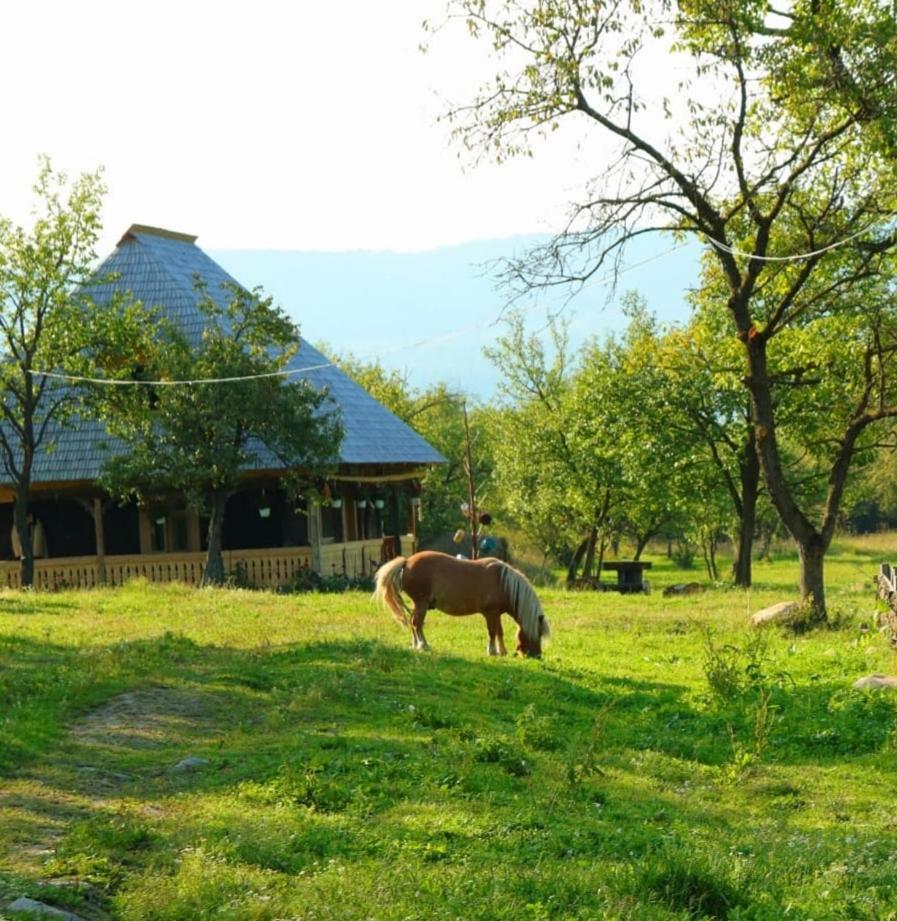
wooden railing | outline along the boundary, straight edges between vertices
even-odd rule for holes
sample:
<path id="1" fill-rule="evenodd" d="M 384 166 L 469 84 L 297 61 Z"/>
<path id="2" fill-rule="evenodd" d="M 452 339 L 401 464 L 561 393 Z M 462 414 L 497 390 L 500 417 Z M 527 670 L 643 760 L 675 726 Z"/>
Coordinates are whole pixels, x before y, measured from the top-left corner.
<path id="1" fill-rule="evenodd" d="M 321 575 L 331 575 L 338 574 L 356 577 L 372 574 L 385 558 L 385 538 L 377 538 L 336 544 L 324 544 L 321 548 Z"/>
<path id="2" fill-rule="evenodd" d="M 119 585 L 131 579 L 141 577 L 153 582 L 182 582 L 193 585 L 199 585 L 205 560 L 205 552 L 183 552 L 136 555 L 107 556 L 102 562 L 94 556 L 41 559 L 35 561 L 35 588 L 53 590 L 67 587 L 88 588 L 103 584 L 102 570 L 105 570 L 105 584 Z M 295 547 L 252 550 L 223 551 L 225 572 L 240 582 L 260 587 L 275 588 L 289 583 L 298 572 L 312 566 L 312 552 L 310 547 Z M 20 588 L 20 564 L 17 560 L 0 562 L 0 586 Z"/>
<path id="3" fill-rule="evenodd" d="M 36 560 L 34 584 L 37 589 L 90 588 L 100 585 L 120 585 L 134 578 L 144 578 L 151 582 L 182 582 L 193 586 L 200 583 L 205 560 L 205 552 L 181 552 L 107 556 L 101 560 L 94 556 L 64 557 Z M 225 573 L 238 583 L 264 588 L 276 588 L 289 584 L 299 572 L 313 567 L 312 547 L 298 547 L 223 551 Z M 380 564 L 395 555 L 394 539 L 383 537 L 337 544 L 323 544 L 320 549 L 321 575 L 341 574 L 355 577 L 372 574 Z M 0 587 L 20 588 L 20 561 L 0 561 Z M 414 552 L 414 535 L 405 535 L 401 537 L 403 553 L 407 556 Z"/>

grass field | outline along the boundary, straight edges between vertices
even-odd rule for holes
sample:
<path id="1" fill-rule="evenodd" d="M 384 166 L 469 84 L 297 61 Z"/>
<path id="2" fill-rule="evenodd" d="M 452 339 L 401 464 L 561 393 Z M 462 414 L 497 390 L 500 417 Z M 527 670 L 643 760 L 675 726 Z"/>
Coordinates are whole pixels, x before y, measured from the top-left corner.
<path id="1" fill-rule="evenodd" d="M 651 596 L 592 595 L 540 590 L 555 635 L 542 661 L 488 658 L 482 618 L 450 619 L 434 611 L 427 622 L 432 654 L 415 654 L 392 619 L 361 594 L 295 596 L 137 584 L 109 591 L 0 594 L 0 918 L 12 899 L 25 895 L 93 919 L 690 919 L 897 919 L 897 691 L 852 691 L 855 678 L 876 671 L 897 673 L 888 638 L 876 629 L 873 578 L 879 561 L 897 556 L 897 540 L 881 538 L 841 543 L 827 566 L 835 628 L 796 634 L 780 629 L 759 635 L 745 627 L 751 611 L 794 596 L 795 560 L 759 564 L 751 593 L 719 588 L 698 596 L 664 599 L 662 585 L 697 578 L 656 557 Z"/>

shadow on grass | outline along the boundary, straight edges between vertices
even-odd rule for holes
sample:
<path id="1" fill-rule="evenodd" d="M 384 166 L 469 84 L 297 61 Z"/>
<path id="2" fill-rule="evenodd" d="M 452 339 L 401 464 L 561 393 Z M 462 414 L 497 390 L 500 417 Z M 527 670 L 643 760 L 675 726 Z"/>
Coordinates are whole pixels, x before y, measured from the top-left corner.
<path id="1" fill-rule="evenodd" d="M 77 609 L 78 605 L 67 598 L 65 594 L 29 591 L 0 592 L 0 616 L 5 615 L 18 616 L 36 614 L 44 615 L 49 614 L 68 614 Z"/>
<path id="2" fill-rule="evenodd" d="M 424 864 L 542 860 L 655 860 L 654 875 L 643 874 L 634 891 L 696 917 L 725 917 L 730 906 L 749 907 L 752 896 L 719 865 L 694 869 L 668 857 L 683 827 L 702 827 L 719 840 L 734 840 L 742 831 L 727 814 L 669 792 L 646 793 L 640 774 L 652 769 L 632 757 L 647 751 L 678 761 L 680 777 L 731 758 L 730 728 L 746 733 L 752 724 L 750 706 L 719 713 L 697 708 L 679 684 L 578 673 L 574 680 L 545 664 L 520 660 L 474 661 L 443 654 L 423 656 L 375 641 L 336 641 L 246 651 L 198 644 L 168 633 L 162 637 L 84 651 L 26 639 L 6 640 L 0 650 L 9 720 L 0 727 L 0 748 L 10 786 L 0 804 L 17 818 L 0 839 L 9 848 L 46 845 L 55 855 L 48 865 L 26 860 L 16 872 L 35 895 L 48 874 L 85 879 L 113 892 L 148 859 L 165 864 L 198 842 L 227 859 L 290 875 L 333 859 L 407 861 Z M 776 690 L 773 700 L 781 715 L 771 741 L 771 760 L 792 764 L 838 760 L 881 749 L 883 728 L 893 723 L 893 708 L 885 698 L 818 685 Z M 6 748 L 8 742 L 42 721 L 48 728 L 26 747 Z M 200 759 L 191 769 L 180 766 L 187 757 Z"/>

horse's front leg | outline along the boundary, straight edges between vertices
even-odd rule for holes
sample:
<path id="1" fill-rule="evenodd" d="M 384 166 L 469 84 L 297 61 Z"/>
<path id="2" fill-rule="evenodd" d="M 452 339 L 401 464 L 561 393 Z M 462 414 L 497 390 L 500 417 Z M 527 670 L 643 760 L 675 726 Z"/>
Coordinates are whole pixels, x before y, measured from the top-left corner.
<path id="1" fill-rule="evenodd" d="M 412 639 L 412 648 L 418 651 L 429 651 L 430 647 L 425 638 L 423 630 L 427 609 L 426 605 L 421 603 L 415 602 L 411 617 Z"/>
<path id="2" fill-rule="evenodd" d="M 501 614 L 489 613 L 491 614 L 484 614 L 486 621 L 489 635 L 488 654 L 491 656 L 505 656 L 507 652 L 504 642 L 501 621 Z"/>

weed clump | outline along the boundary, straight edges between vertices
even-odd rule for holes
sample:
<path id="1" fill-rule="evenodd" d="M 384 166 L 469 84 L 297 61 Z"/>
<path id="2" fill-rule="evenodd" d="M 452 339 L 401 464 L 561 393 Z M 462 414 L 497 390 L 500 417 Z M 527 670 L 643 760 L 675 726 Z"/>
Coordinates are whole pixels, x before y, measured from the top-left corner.
<path id="1" fill-rule="evenodd" d="M 727 880 L 704 868 L 688 866 L 675 859 L 667 859 L 657 866 L 646 871 L 642 877 L 639 886 L 649 901 L 660 902 L 671 911 L 687 913 L 689 917 L 696 919 L 718 919 L 724 921 L 744 900 L 741 891 Z"/>

